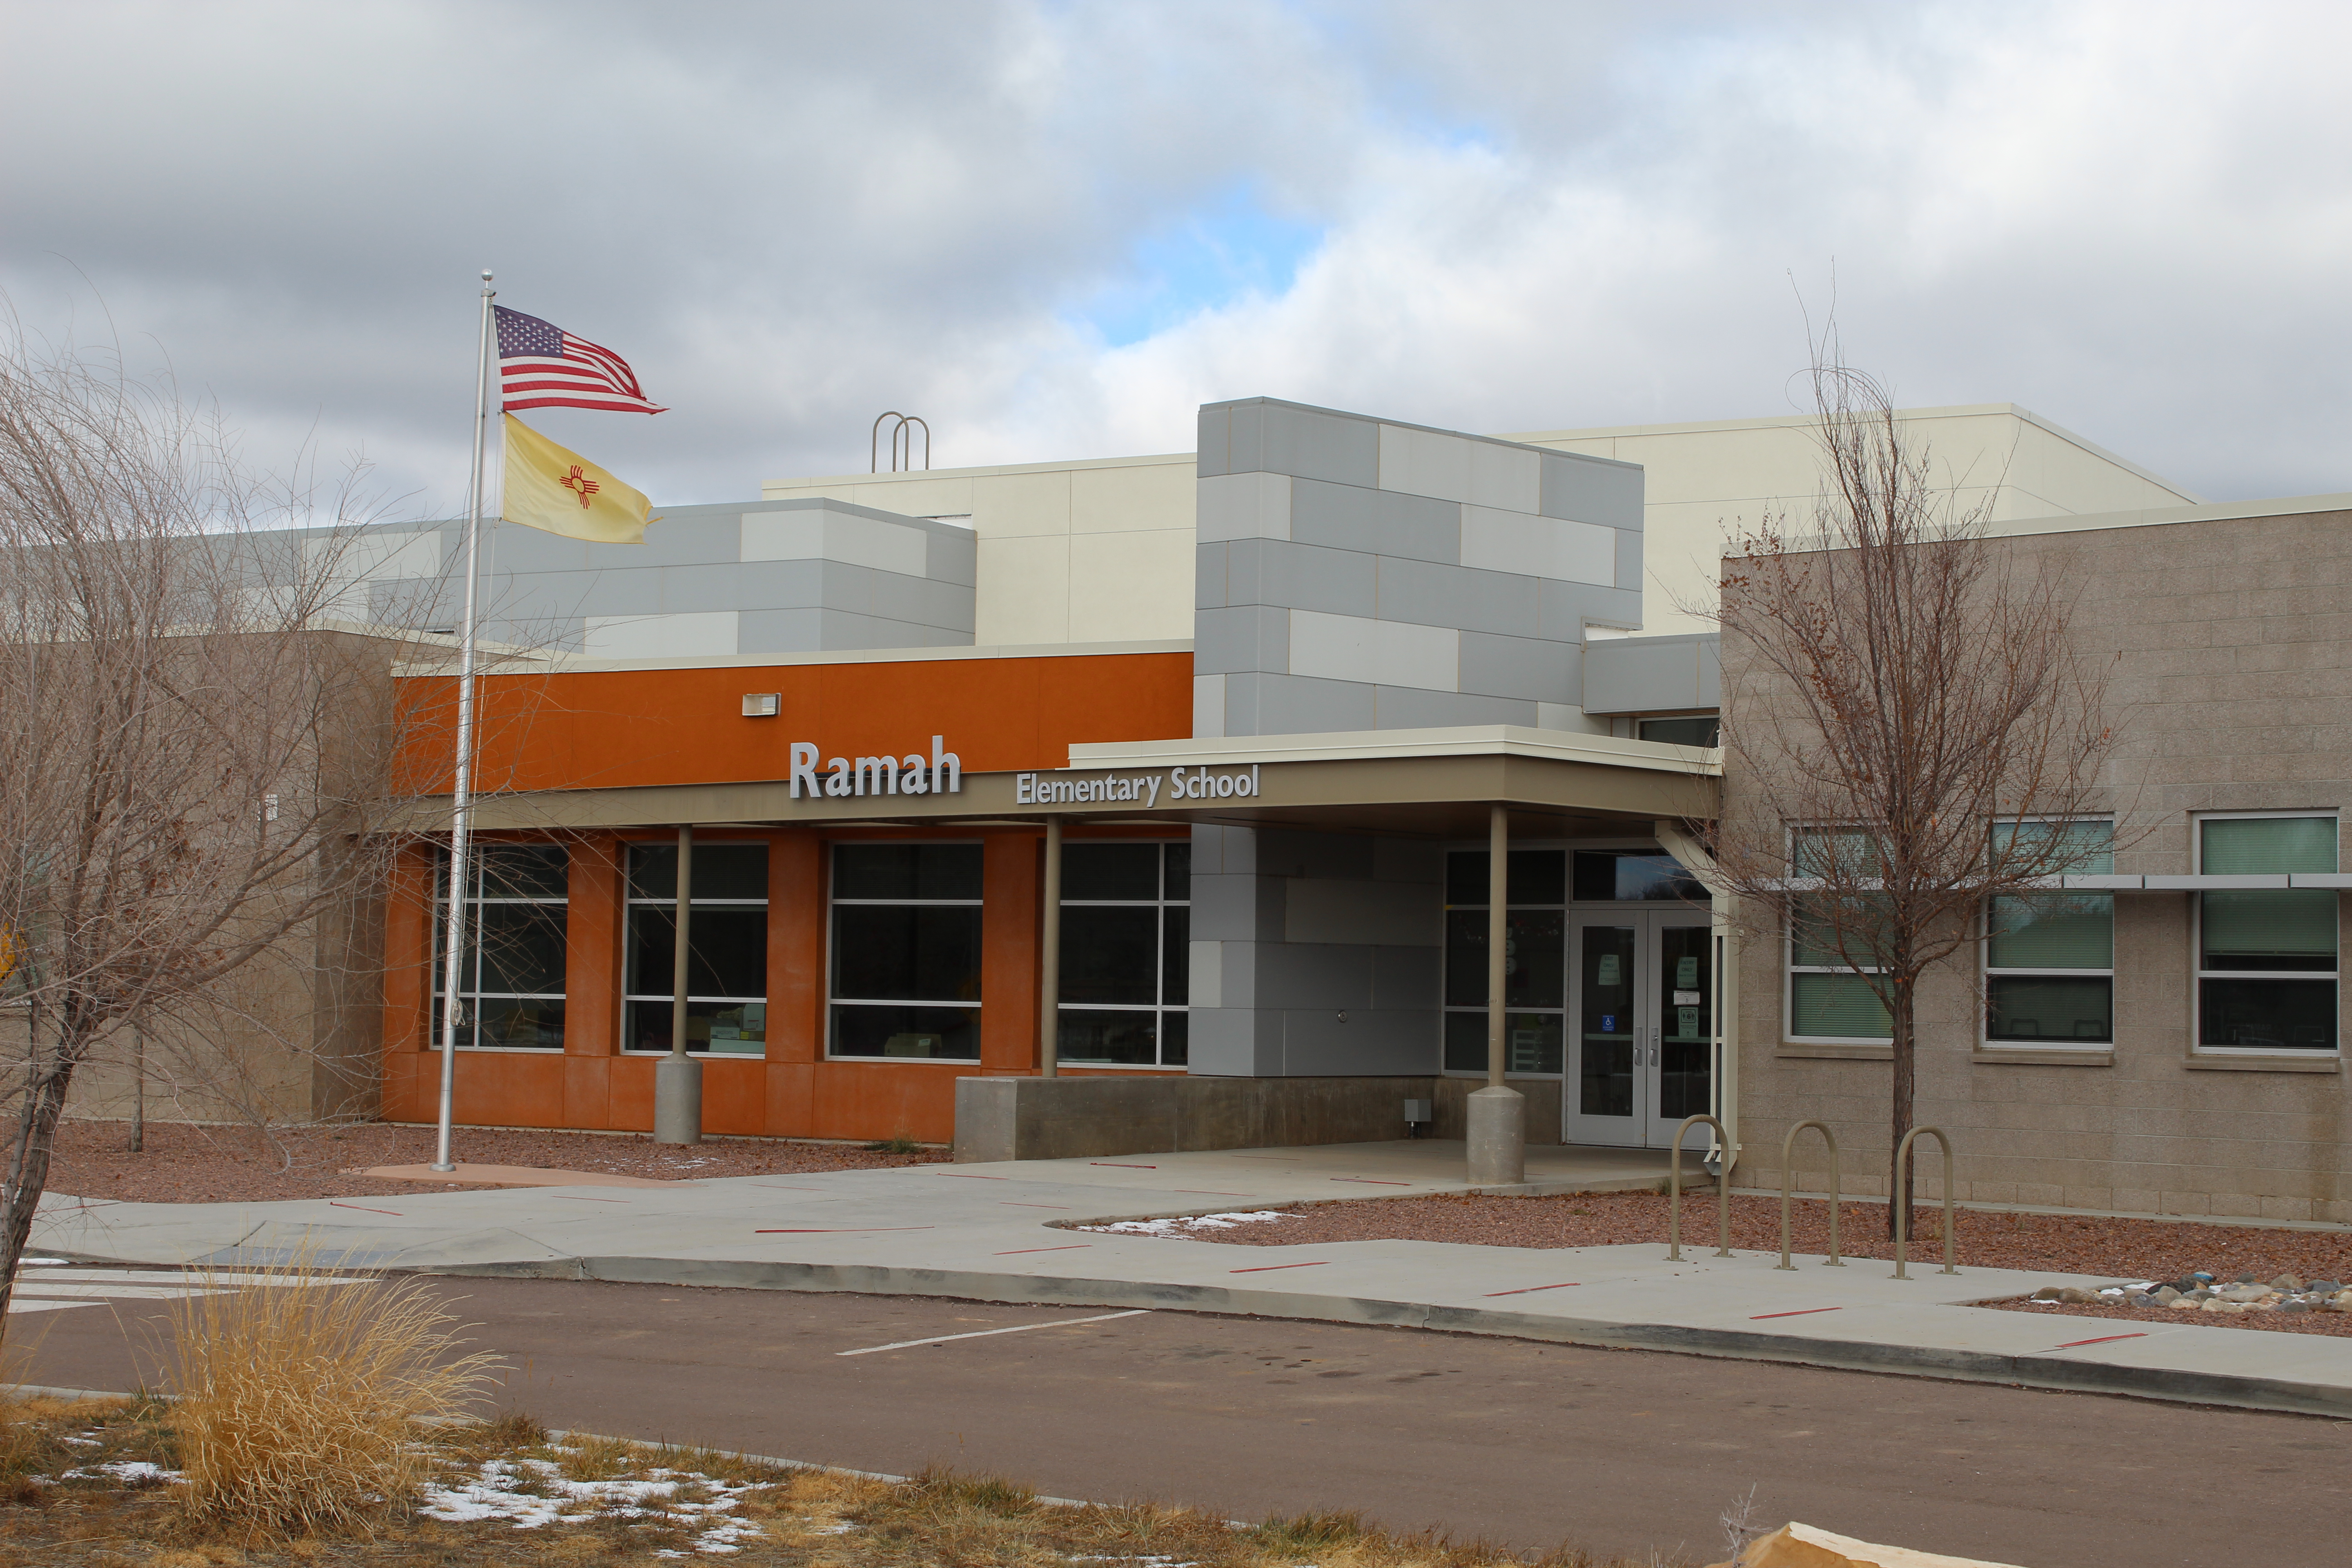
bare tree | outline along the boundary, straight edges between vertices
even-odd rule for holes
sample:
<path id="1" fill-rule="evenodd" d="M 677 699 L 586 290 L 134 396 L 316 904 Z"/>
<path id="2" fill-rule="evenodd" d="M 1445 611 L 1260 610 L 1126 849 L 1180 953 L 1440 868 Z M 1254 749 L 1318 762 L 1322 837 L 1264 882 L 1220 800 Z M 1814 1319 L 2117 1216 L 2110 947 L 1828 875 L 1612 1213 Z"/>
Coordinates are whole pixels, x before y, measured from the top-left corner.
<path id="1" fill-rule="evenodd" d="M 219 1075 L 208 1057 L 235 1054 L 220 1020 L 296 1007 L 264 979 L 312 963 L 317 931 L 344 919 L 388 847 L 361 833 L 360 812 L 383 791 L 397 724 L 388 674 L 394 643 L 329 623 L 351 581 L 342 559 L 355 529 L 270 527 L 309 519 L 305 496 L 250 479 L 215 422 L 74 352 L 36 353 L 20 336 L 0 344 L 0 984 L 27 1025 L 0 1197 L 0 1313 L 29 1237 L 73 1076 L 112 1041 L 136 1037 L 144 1067 L 177 1050 L 190 1076 Z"/>
<path id="2" fill-rule="evenodd" d="M 2084 865 L 2085 841 L 2067 825 L 2099 814 L 2098 775 L 2115 743 L 2104 714 L 2104 668 L 2078 655 L 2069 633 L 2074 595 L 2058 570 L 2018 564 L 1987 540 L 1991 495 L 1968 507 L 1935 482 L 1927 447 L 1906 431 L 1879 382 L 1843 363 L 1827 338 L 1810 375 L 1826 477 L 1802 534 L 1773 516 L 1727 546 L 1719 613 L 1724 636 L 1726 804 L 1711 837 L 1718 889 L 1738 900 L 1742 926 L 1865 989 L 1883 1009 L 1892 1041 L 1890 1153 L 1915 1123 L 1917 986 L 1922 973 L 1986 938 L 1989 900 L 2043 896 Z M 1889 1224 L 1909 1195 L 1907 1173 L 1889 1167 Z"/>

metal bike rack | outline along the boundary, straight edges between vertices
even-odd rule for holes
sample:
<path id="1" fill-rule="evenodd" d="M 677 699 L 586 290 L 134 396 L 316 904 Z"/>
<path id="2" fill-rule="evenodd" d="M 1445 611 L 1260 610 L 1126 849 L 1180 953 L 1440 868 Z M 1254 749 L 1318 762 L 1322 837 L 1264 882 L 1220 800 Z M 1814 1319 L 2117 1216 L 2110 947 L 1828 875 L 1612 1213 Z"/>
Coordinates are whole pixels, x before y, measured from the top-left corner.
<path id="1" fill-rule="evenodd" d="M 1912 1142 L 1923 1134 L 1934 1135 L 1942 1150 L 1944 1167 L 1944 1267 L 1938 1271 L 1944 1274 L 1958 1274 L 1954 1265 L 1955 1230 L 1953 1152 L 1948 1138 L 1941 1129 L 1930 1126 L 1915 1128 L 1906 1134 L 1897 1148 L 1893 1169 L 1894 1180 L 1905 1190 L 1890 1198 L 1896 1204 L 1895 1224 L 1895 1279 L 1908 1279 L 1906 1269 L 1907 1232 L 1912 1196 L 1905 1174 Z"/>
<path id="2" fill-rule="evenodd" d="M 1780 1223 L 1781 1246 L 1779 1269 L 1794 1270 L 1790 1247 L 1790 1216 L 1792 1186 L 1791 1156 L 1795 1138 L 1806 1128 L 1817 1129 L 1824 1139 L 1831 1161 L 1829 1224 L 1831 1243 L 1824 1267 L 1844 1267 L 1840 1255 L 1839 1215 L 1842 1198 L 1838 1146 L 1831 1127 L 1820 1121 L 1803 1121 L 1790 1128 L 1783 1143 Z"/>
<path id="3" fill-rule="evenodd" d="M 1670 1243 L 1669 1260 L 1682 1260 L 1679 1237 L 1680 1158 L 1683 1138 L 1694 1124 L 1704 1122 L 1713 1129 L 1719 1145 L 1727 1152 L 1731 1147 L 1730 1140 L 1722 1123 L 1711 1115 L 1696 1114 L 1685 1118 L 1675 1131 L 1670 1152 Z M 1728 1237 L 1728 1169 L 1717 1178 L 1718 1192 L 1718 1247 L 1714 1256 L 1729 1258 Z"/>

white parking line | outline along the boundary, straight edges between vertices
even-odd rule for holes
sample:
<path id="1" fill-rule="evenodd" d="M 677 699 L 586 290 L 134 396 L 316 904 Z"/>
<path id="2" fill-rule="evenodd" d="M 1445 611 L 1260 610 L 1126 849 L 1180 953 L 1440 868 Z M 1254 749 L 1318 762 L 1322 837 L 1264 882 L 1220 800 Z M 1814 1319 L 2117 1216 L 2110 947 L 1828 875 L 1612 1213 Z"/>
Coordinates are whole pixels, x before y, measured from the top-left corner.
<path id="1" fill-rule="evenodd" d="M 173 1300 L 214 1295 L 258 1285 L 309 1286 L 365 1283 L 363 1279 L 325 1277 L 258 1279 L 229 1271 L 204 1273 L 51 1266 L 20 1272 L 13 1288 L 8 1310 L 13 1314 L 103 1305 L 111 1300 Z"/>
<path id="2" fill-rule="evenodd" d="M 961 1340 L 1112 1320 L 1147 1314 L 1150 1310 L 1133 1310 L 1100 1315 L 926 1338 L 835 1352 L 839 1356 L 853 1356 Z"/>

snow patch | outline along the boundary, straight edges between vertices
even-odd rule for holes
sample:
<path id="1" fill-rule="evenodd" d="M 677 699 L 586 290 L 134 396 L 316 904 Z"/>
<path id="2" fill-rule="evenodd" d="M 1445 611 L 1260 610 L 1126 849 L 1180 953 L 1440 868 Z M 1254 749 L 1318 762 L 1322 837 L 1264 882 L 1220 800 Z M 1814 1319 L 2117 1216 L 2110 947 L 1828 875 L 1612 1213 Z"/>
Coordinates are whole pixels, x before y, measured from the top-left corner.
<path id="1" fill-rule="evenodd" d="M 1168 1237 L 1178 1236 L 1192 1231 L 1234 1228 L 1241 1225 L 1278 1221 L 1294 1216 L 1280 1211 L 1255 1211 L 1120 1222 L 1072 1227 L 1091 1232 Z"/>

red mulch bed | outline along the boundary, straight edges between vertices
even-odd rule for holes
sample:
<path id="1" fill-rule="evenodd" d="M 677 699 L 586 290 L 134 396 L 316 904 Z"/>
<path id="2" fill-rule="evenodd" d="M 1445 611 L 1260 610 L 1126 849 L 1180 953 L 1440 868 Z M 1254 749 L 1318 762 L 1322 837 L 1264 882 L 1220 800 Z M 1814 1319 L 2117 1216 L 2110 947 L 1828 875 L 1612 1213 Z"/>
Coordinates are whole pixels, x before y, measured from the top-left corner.
<path id="1" fill-rule="evenodd" d="M 377 1179 L 342 1173 L 373 1166 L 425 1164 L 435 1155 L 435 1129 L 373 1123 L 278 1128 L 266 1135 L 251 1127 L 203 1127 L 174 1123 L 148 1123 L 143 1153 L 130 1154 L 125 1122 L 70 1121 L 61 1124 L 47 1184 L 48 1192 L 79 1197 L 147 1203 L 256 1202 L 301 1198 L 395 1195 L 427 1191 L 483 1189 Z M 936 1149 L 908 1155 L 869 1152 L 855 1144 L 710 1139 L 693 1146 L 656 1145 L 646 1135 L 460 1127 L 453 1130 L 453 1152 L 457 1162 L 603 1173 L 668 1180 L 903 1166 L 938 1162 L 947 1156 Z"/>
<path id="2" fill-rule="evenodd" d="M 2352 1283 L 2352 1230 L 2325 1232 L 2069 1215 L 2000 1213 L 1962 1209 L 1956 1212 L 1955 1259 L 1959 1266 L 2092 1276 L 2116 1280 L 2165 1280 L 2201 1268 L 2226 1283 L 2245 1270 L 2266 1281 L 2284 1273 Z M 1538 1197 L 1433 1196 L 1321 1203 L 1287 1207 L 1283 1220 L 1181 1233 L 1183 1239 L 1255 1247 L 1370 1239 L 1410 1239 L 1538 1248 L 1667 1242 L 1669 1199 L 1663 1194 L 1636 1193 Z M 1731 1246 L 1738 1250 L 1779 1251 L 1780 1200 L 1735 1194 L 1730 1200 Z M 1850 1203 L 1841 1205 L 1841 1252 L 1847 1258 L 1892 1259 L 1885 1205 Z M 2199 1313 L 2196 1324 L 2352 1334 L 2352 1314 Z M 1827 1203 L 1799 1199 L 1791 1207 L 1791 1250 L 1818 1258 L 1828 1250 Z M 1685 1247 L 1701 1256 L 1713 1249 L 1717 1235 L 1717 1199 L 1712 1194 L 1684 1196 L 1683 1237 Z M 1942 1267 L 1942 1209 L 1917 1208 L 1909 1256 L 1915 1272 Z M 2163 1309 L 2054 1306 L 2018 1310 L 2180 1322 L 2189 1315 Z"/>

